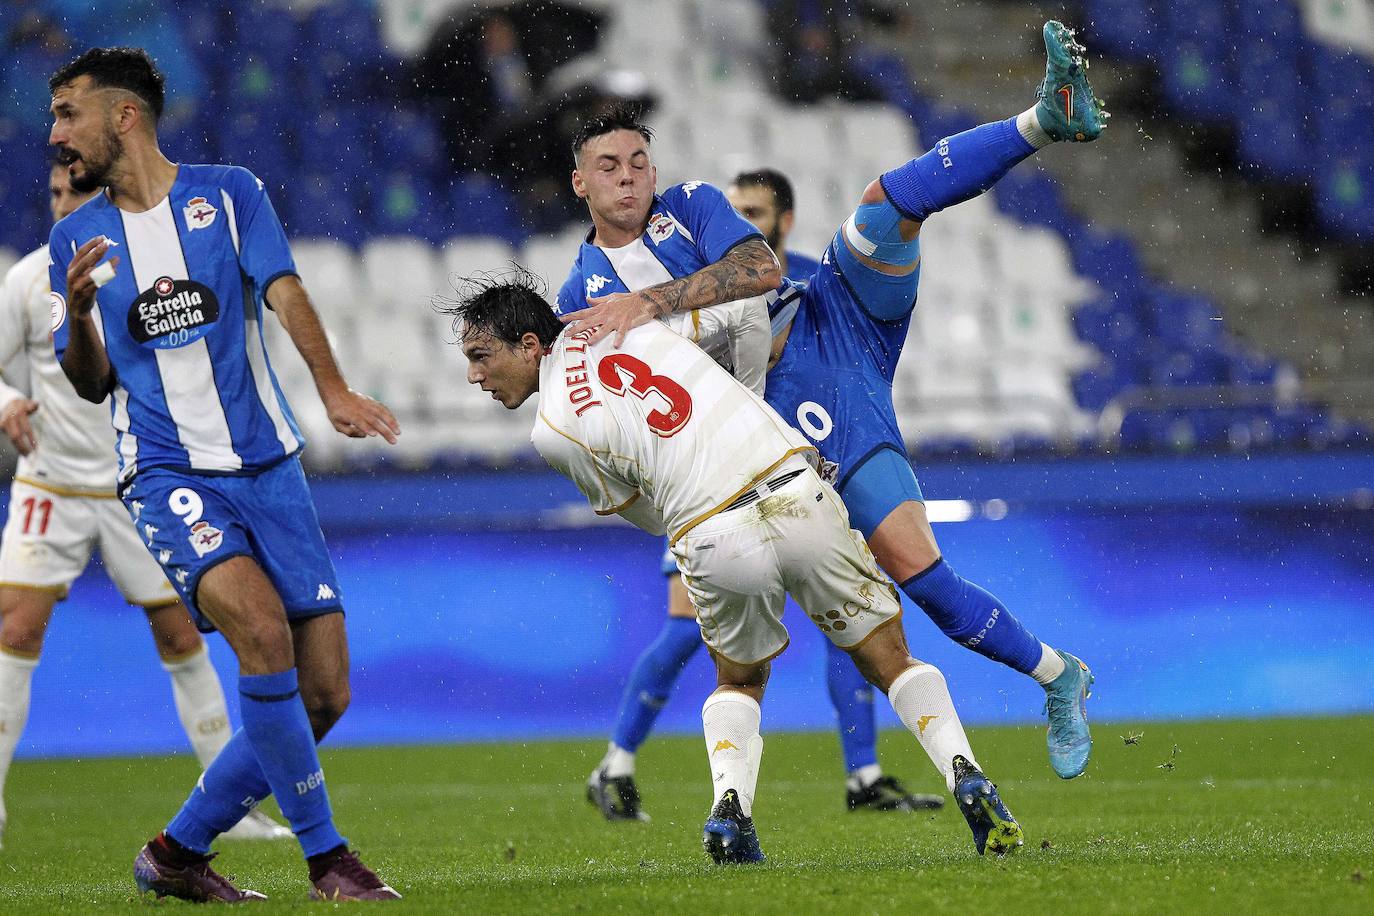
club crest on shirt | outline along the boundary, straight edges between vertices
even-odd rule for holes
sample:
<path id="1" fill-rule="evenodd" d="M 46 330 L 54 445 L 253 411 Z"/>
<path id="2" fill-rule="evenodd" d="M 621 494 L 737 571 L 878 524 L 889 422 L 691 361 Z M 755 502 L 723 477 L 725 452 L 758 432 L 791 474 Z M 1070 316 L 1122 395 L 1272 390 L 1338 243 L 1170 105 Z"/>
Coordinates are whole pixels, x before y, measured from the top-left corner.
<path id="1" fill-rule="evenodd" d="M 67 315 L 67 306 L 65 297 L 53 290 L 50 294 L 50 335 L 55 333 L 64 325 Z"/>
<path id="2" fill-rule="evenodd" d="M 209 227 L 214 221 L 218 212 L 216 208 L 210 204 L 204 196 L 197 196 L 189 200 L 183 210 L 188 231 L 192 231 Z"/>
<path id="3" fill-rule="evenodd" d="M 676 230 L 676 224 L 670 217 L 662 213 L 653 215 L 650 219 L 647 233 L 657 246 L 674 234 Z"/>
<path id="4" fill-rule="evenodd" d="M 189 279 L 176 279 L 162 275 L 131 303 L 127 318 L 127 327 L 130 335 L 137 342 L 158 349 L 168 349 L 183 346 L 202 337 L 219 318 L 219 303 L 213 291 L 205 285 Z"/>
<path id="5" fill-rule="evenodd" d="M 215 550 L 222 544 L 223 532 L 202 519 L 191 526 L 189 541 L 199 558 Z"/>

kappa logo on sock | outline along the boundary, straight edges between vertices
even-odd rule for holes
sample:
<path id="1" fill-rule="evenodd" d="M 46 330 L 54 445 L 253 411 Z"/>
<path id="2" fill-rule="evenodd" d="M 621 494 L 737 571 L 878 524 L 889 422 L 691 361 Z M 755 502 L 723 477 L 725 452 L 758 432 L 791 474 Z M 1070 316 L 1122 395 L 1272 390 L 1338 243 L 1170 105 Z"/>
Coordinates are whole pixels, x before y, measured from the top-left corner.
<path id="1" fill-rule="evenodd" d="M 722 750 L 727 750 L 731 749 L 735 750 L 739 750 L 739 748 L 727 739 L 723 739 L 717 742 L 712 752 L 713 754 Z"/>
<path id="2" fill-rule="evenodd" d="M 917 724 L 919 736 L 923 736 L 926 729 L 930 722 L 940 717 L 937 715 L 927 715 L 919 717 Z"/>
<path id="3" fill-rule="evenodd" d="M 950 148 L 948 138 L 943 138 L 938 143 L 936 149 L 937 154 L 941 157 L 942 164 L 945 169 L 953 168 L 952 158 L 949 156 Z"/>

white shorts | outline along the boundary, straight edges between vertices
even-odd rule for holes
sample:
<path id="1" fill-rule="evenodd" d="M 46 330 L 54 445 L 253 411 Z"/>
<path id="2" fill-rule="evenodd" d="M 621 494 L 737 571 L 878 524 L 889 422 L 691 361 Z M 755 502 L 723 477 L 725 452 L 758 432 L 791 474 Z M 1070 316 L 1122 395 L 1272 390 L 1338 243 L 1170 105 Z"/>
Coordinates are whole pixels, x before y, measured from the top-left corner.
<path id="1" fill-rule="evenodd" d="M 704 641 L 715 653 L 737 664 L 755 664 L 774 658 L 786 648 L 789 638 L 781 619 L 788 593 L 837 646 L 846 650 L 859 646 L 876 628 L 900 616 L 900 605 L 895 588 L 878 567 L 862 536 L 850 527 L 848 514 L 840 499 L 803 458 L 798 457 L 782 465 L 769 480 L 800 471 L 775 490 L 767 488 L 745 505 L 719 512 L 678 539 L 672 549 L 697 614 Z"/>
<path id="2" fill-rule="evenodd" d="M 0 584 L 48 590 L 63 598 L 89 563 L 93 552 L 98 547 L 106 572 L 129 604 L 152 607 L 176 602 L 177 594 L 142 542 L 122 502 L 116 497 L 65 495 L 15 479 L 11 489 L 8 518 L 0 542 Z"/>

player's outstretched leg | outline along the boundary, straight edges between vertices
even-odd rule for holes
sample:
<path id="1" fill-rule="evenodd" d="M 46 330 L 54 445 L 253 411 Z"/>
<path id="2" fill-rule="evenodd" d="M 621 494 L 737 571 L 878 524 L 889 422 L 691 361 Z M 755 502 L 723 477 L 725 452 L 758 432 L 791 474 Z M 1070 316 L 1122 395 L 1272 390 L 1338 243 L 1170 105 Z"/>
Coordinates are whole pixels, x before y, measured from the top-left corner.
<path id="1" fill-rule="evenodd" d="M 180 602 L 145 608 L 163 666 L 171 682 L 175 706 L 180 720 L 203 771 L 208 768 L 232 736 L 223 689 L 209 656 L 207 648 Z M 290 839 L 295 835 L 289 829 L 255 807 L 221 836 L 226 839 L 243 840 L 267 840 Z"/>
<path id="2" fill-rule="evenodd" d="M 636 820 L 649 821 L 641 806 L 641 798 L 635 782 L 635 755 L 638 748 L 648 737 L 686 663 L 702 645 L 699 627 L 692 613 L 690 601 L 677 573 L 674 561 L 669 553 L 665 559 L 665 572 L 669 574 L 669 614 L 660 633 L 638 658 L 622 694 L 613 735 L 605 755 L 588 777 L 585 797 L 610 821 Z"/>
<path id="3" fill-rule="evenodd" d="M 744 864 L 761 862 L 765 859 L 752 818 L 752 808 L 763 746 L 760 734 L 761 710 L 758 702 L 746 694 L 723 687 L 708 697 L 702 712 L 705 739 L 714 785 L 714 799 L 711 813 L 703 828 L 703 845 L 716 864 Z"/>
<path id="4" fill-rule="evenodd" d="M 897 676 L 888 687 L 889 701 L 903 724 L 911 731 L 945 779 L 972 831 L 977 852 L 981 855 L 987 848 L 999 856 L 1011 853 L 1024 842 L 1022 829 L 1001 800 L 994 785 L 978 768 L 941 672 L 933 666 L 917 662 Z"/>
<path id="5" fill-rule="evenodd" d="M 829 696 L 836 712 L 839 735 L 846 772 L 846 808 L 851 811 L 909 812 L 942 808 L 945 800 L 937 794 L 911 794 L 895 776 L 884 773 L 877 759 L 873 698 L 873 688 L 858 670 L 848 653 L 827 641 L 827 684 Z"/>

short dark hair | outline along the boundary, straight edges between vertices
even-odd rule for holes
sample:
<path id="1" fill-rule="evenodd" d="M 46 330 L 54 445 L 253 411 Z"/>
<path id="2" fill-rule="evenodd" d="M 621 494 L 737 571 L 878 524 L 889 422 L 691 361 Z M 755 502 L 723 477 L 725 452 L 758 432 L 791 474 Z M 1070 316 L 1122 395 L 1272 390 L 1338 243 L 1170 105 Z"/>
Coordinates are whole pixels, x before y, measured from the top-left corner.
<path id="1" fill-rule="evenodd" d="M 761 168 L 757 170 L 742 172 L 734 177 L 732 184 L 738 187 L 765 187 L 771 191 L 779 214 L 794 210 L 794 195 L 792 185 L 785 175 L 775 169 Z"/>
<path id="2" fill-rule="evenodd" d="M 640 134 L 646 142 L 652 142 L 654 132 L 642 122 L 643 105 L 620 103 L 603 112 L 593 115 L 580 126 L 573 138 L 572 147 L 574 157 L 579 156 L 583 148 L 591 139 L 619 130 L 631 130 Z"/>
<path id="3" fill-rule="evenodd" d="M 89 75 L 98 87 L 122 89 L 132 93 L 145 103 L 152 113 L 155 121 L 161 118 L 165 100 L 165 78 L 147 52 L 143 48 L 123 47 L 91 48 L 56 71 L 49 80 L 49 87 L 52 92 L 84 75 Z"/>
<path id="4" fill-rule="evenodd" d="M 563 331 L 563 326 L 546 300 L 547 285 L 534 274 L 514 262 L 511 269 L 497 273 L 486 273 L 454 280 L 457 299 L 437 298 L 433 306 L 441 313 L 453 316 L 453 333 L 460 342 L 476 335 L 489 335 L 507 345 L 516 345 L 525 333 L 533 332 L 545 346 L 551 345 Z"/>

